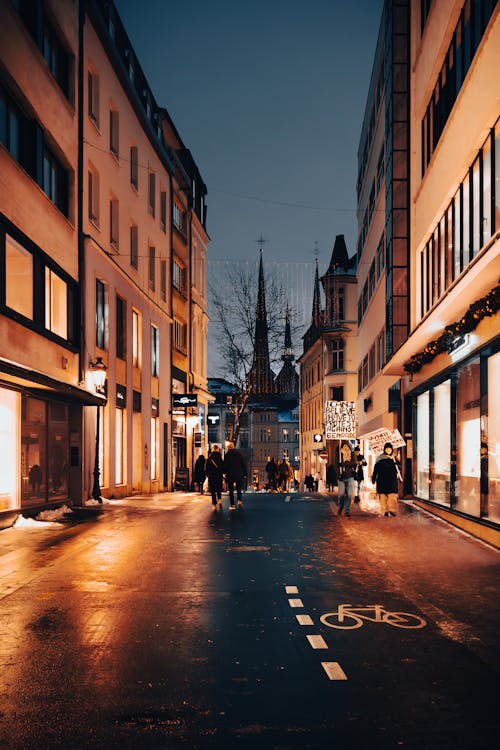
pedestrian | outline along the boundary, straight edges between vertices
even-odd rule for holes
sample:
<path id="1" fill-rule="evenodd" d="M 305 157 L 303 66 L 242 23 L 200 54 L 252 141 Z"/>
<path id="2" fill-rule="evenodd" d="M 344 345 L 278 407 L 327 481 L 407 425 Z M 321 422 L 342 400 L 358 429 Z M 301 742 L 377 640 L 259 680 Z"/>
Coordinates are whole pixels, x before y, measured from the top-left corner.
<path id="1" fill-rule="evenodd" d="M 42 480 L 42 473 L 41 468 L 38 464 L 34 464 L 31 468 L 29 472 L 29 481 L 31 485 L 32 491 L 32 496 L 38 496 L 40 492 L 40 488 Z"/>
<path id="2" fill-rule="evenodd" d="M 341 470 L 340 479 L 343 485 L 343 490 L 342 495 L 340 485 L 339 488 L 339 508 L 338 515 L 341 515 L 344 511 L 346 516 L 350 516 L 350 508 L 355 492 L 356 481 L 355 477 L 355 473 L 357 469 L 357 464 L 354 458 L 353 452 L 351 452 L 350 458 L 341 463 Z"/>
<path id="3" fill-rule="evenodd" d="M 314 484 L 314 480 L 311 474 L 309 474 L 305 476 L 304 481 L 305 486 L 307 490 L 307 491 L 312 492 Z"/>
<path id="4" fill-rule="evenodd" d="M 360 452 L 359 446 L 354 447 L 354 459 L 357 465 L 357 468 L 355 476 L 356 486 L 356 490 L 354 500 L 355 504 L 360 502 L 360 497 L 361 485 L 364 479 L 364 472 L 363 467 L 367 466 L 367 462 L 363 455 Z"/>
<path id="5" fill-rule="evenodd" d="M 376 484 L 376 489 L 379 496 L 381 511 L 386 517 L 391 516 L 396 516 L 398 507 L 398 480 L 402 482 L 399 466 L 394 456 L 392 443 L 388 442 L 384 446 L 383 452 L 377 459 L 375 463 L 372 475 L 372 482 Z"/>
<path id="6" fill-rule="evenodd" d="M 242 487 L 247 476 L 247 469 L 245 461 L 240 451 L 236 449 L 233 442 L 228 442 L 225 456 L 223 462 L 223 470 L 226 477 L 227 488 L 229 493 L 230 510 L 235 510 L 234 497 L 234 491 L 236 490 L 238 508 L 243 508 L 242 497 Z"/>
<path id="7" fill-rule="evenodd" d="M 330 464 L 327 468 L 326 473 L 326 483 L 328 491 L 333 492 L 335 487 L 338 483 L 338 476 L 334 464 Z"/>
<path id="8" fill-rule="evenodd" d="M 202 453 L 197 459 L 195 463 L 193 475 L 193 483 L 198 486 L 198 492 L 203 494 L 203 484 L 205 480 L 206 476 L 205 467 L 206 460 Z"/>
<path id="9" fill-rule="evenodd" d="M 279 483 L 280 489 L 284 492 L 288 492 L 289 484 L 290 481 L 293 476 L 293 471 L 290 464 L 285 457 L 284 457 L 279 466 Z"/>
<path id="10" fill-rule="evenodd" d="M 266 465 L 266 471 L 268 478 L 268 488 L 270 492 L 277 492 L 277 486 L 278 466 L 274 458 L 272 456 Z"/>
<path id="11" fill-rule="evenodd" d="M 222 497 L 223 475 L 223 460 L 218 445 L 214 444 L 206 462 L 205 467 L 206 474 L 208 478 L 208 489 L 211 494 L 213 510 L 222 509 Z"/>

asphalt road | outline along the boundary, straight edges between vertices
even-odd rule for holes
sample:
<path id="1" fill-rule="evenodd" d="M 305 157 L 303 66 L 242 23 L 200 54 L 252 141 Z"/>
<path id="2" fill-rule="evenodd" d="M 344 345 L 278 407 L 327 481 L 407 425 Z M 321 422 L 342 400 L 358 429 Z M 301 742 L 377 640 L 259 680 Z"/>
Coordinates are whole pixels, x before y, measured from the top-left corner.
<path id="1" fill-rule="evenodd" d="M 0 748 L 24 750 L 119 748 L 123 750 L 201 748 L 278 750 L 320 748 L 488 749 L 497 746 L 499 729 L 500 553 L 402 502 L 397 518 L 379 517 L 377 503 L 367 498 L 347 518 L 336 516 L 336 505 L 324 498 L 262 494 L 246 495 L 244 509 L 234 512 L 213 513 L 207 496 L 176 494 L 108 503 L 98 515 L 54 526 L 0 530 Z"/>

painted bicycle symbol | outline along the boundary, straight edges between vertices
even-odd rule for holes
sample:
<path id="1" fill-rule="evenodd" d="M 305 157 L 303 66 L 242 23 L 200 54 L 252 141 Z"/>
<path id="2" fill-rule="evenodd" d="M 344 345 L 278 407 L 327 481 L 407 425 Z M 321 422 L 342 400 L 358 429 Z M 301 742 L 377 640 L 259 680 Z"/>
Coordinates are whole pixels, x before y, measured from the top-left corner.
<path id="1" fill-rule="evenodd" d="M 354 607 L 350 604 L 340 604 L 336 612 L 330 612 L 326 613 L 320 617 L 320 621 L 325 625 L 332 628 L 341 629 L 355 629 L 361 627 L 365 621 L 380 623 L 385 623 L 395 627 L 409 629 L 418 629 L 426 626 L 426 621 L 417 615 L 403 612 L 395 612 L 386 610 L 382 605 L 378 604 L 368 605 L 364 607 Z"/>

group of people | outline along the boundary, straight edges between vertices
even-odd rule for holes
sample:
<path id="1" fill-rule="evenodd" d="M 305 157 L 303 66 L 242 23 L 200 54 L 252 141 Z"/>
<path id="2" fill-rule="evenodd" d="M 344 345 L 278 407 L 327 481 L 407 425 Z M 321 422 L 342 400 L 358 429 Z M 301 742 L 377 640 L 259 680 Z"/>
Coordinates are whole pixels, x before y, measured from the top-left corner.
<path id="1" fill-rule="evenodd" d="M 333 492 L 335 486 L 339 486 L 338 503 L 338 514 L 349 516 L 352 502 L 359 503 L 360 499 L 361 484 L 364 479 L 364 467 L 368 466 L 365 457 L 361 454 L 359 445 L 350 453 L 350 457 L 339 464 L 339 474 L 333 464 L 328 465 L 326 472 L 326 482 L 327 490 Z M 396 516 L 398 505 L 398 482 L 402 480 L 399 464 L 395 456 L 392 444 L 388 441 L 384 446 L 383 453 L 377 457 L 372 474 L 372 481 L 376 486 L 376 490 L 379 497 L 381 511 L 385 517 Z M 304 481 L 306 487 L 310 492 L 313 488 L 312 483 L 312 476 L 307 476 Z"/>
<path id="2" fill-rule="evenodd" d="M 229 496 L 229 510 L 235 510 L 235 493 L 238 508 L 243 508 L 242 492 L 247 476 L 247 469 L 245 461 L 240 451 L 236 449 L 233 442 L 229 442 L 223 459 L 218 444 L 213 445 L 207 459 L 201 454 L 195 464 L 193 476 L 194 484 L 198 486 L 198 492 L 203 493 L 204 482 L 208 477 L 208 489 L 211 495 L 213 509 L 222 509 L 222 496 L 223 486 L 225 481 Z"/>
<path id="3" fill-rule="evenodd" d="M 280 463 L 276 462 L 272 456 L 266 465 L 266 470 L 268 481 L 266 488 L 269 492 L 289 492 L 292 480 L 294 479 L 294 473 L 291 465 L 288 460 L 284 457 Z"/>

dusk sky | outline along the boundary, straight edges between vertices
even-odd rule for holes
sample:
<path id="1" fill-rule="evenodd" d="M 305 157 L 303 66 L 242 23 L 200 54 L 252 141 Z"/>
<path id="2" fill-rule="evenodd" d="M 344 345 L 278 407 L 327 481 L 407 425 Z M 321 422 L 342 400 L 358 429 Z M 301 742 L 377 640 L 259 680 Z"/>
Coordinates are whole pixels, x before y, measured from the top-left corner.
<path id="1" fill-rule="evenodd" d="M 308 271 L 318 242 L 320 269 L 327 265 L 336 234 L 344 234 L 350 256 L 354 251 L 357 233 L 355 212 L 356 202 L 357 151 L 383 4 L 382 0 L 312 0 L 307 5 L 297 0 L 219 0 L 179 3 L 168 0 L 116 0 L 116 4 L 157 102 L 169 112 L 186 146 L 192 151 L 208 189 L 209 260 L 258 259 L 258 236 L 265 237 L 264 256 L 267 261 L 308 261 Z"/>

